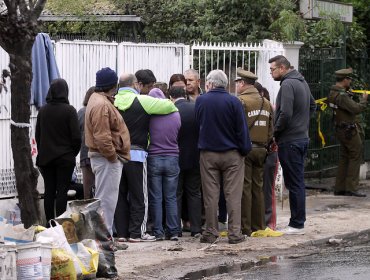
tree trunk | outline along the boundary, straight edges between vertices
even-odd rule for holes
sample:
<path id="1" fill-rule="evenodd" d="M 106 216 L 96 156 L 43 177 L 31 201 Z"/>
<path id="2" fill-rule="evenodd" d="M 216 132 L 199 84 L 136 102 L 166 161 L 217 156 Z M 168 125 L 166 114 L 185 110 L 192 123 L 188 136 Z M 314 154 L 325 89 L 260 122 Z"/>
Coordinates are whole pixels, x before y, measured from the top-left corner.
<path id="1" fill-rule="evenodd" d="M 32 68 L 32 62 L 31 58 L 32 48 L 38 29 L 38 19 L 45 5 L 46 0 L 29 1 L 27 0 L 0 1 L 2 4 L 2 9 L 0 13 L 0 44 L 9 55 L 10 59 L 9 67 L 11 71 L 11 119 L 13 122 L 11 125 L 11 144 L 13 155 L 16 184 L 21 212 L 21 218 L 26 228 L 34 224 L 40 224 L 41 221 L 40 216 L 37 186 L 38 171 L 34 168 L 31 153 L 31 148 L 29 135 L 31 127 L 29 127 L 31 111 L 29 102 L 31 94 Z M 23 126 L 19 124 L 26 124 L 26 127 Z"/>
<path id="2" fill-rule="evenodd" d="M 11 125 L 11 145 L 13 154 L 15 175 L 16 179 L 16 184 L 21 212 L 21 219 L 27 229 L 29 226 L 41 223 L 37 186 L 38 172 L 34 167 L 31 154 L 31 148 L 29 134 L 31 128 L 25 127 L 19 127 L 15 125 Z M 30 42 L 31 47 L 25 48 L 16 55 L 9 53 L 10 59 L 11 81 L 11 118 L 16 123 L 30 123 L 30 119 L 31 111 L 29 102 L 31 93 L 30 93 L 32 77 L 32 63 L 31 58 L 32 42 Z"/>

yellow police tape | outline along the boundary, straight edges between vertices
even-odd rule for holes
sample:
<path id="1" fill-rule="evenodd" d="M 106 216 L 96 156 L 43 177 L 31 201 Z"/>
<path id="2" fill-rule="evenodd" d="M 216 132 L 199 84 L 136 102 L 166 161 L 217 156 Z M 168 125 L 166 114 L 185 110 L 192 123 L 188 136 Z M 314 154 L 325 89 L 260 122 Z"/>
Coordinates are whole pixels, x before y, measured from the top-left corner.
<path id="1" fill-rule="evenodd" d="M 320 98 L 322 99 L 315 100 L 315 102 L 320 108 L 320 112 L 319 110 L 317 119 L 318 129 L 318 133 L 320 140 L 321 138 L 321 143 L 322 147 L 325 147 L 326 143 L 324 136 L 321 130 L 320 120 L 321 118 L 321 111 L 325 111 L 327 107 L 327 103 L 325 101 L 327 100 L 326 96 L 325 98 Z"/>
<path id="2" fill-rule="evenodd" d="M 370 94 L 370 91 L 366 90 L 353 90 L 351 91 L 355 93 Z"/>

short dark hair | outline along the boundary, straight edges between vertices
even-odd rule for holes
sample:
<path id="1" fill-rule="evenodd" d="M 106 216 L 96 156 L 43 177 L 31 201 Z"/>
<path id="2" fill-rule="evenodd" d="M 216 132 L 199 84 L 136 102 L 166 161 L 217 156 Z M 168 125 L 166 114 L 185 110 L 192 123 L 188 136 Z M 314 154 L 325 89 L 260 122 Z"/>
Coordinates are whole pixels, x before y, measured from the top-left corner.
<path id="1" fill-rule="evenodd" d="M 95 91 L 95 86 L 93 86 L 89 88 L 86 93 L 83 101 L 83 106 L 87 106 L 89 100 L 91 96 Z"/>
<path id="2" fill-rule="evenodd" d="M 269 101 L 270 101 L 270 95 L 268 90 L 264 87 L 263 86 L 260 92 L 260 94 L 264 97 Z"/>
<path id="3" fill-rule="evenodd" d="M 281 55 L 277 55 L 277 56 L 270 58 L 268 62 L 270 63 L 275 62 L 276 65 L 279 66 L 283 65 L 286 69 L 290 69 L 291 65 L 290 63 L 285 56 Z"/>
<path id="4" fill-rule="evenodd" d="M 183 81 L 185 84 L 186 86 L 186 80 L 184 75 L 182 74 L 173 74 L 170 78 L 169 85 L 170 89 L 174 83 L 178 81 Z"/>
<path id="5" fill-rule="evenodd" d="M 144 85 L 157 82 L 156 81 L 156 77 L 155 77 L 153 72 L 149 69 L 141 69 L 143 70 L 139 70 L 135 73 L 136 79 L 137 77 L 138 82 L 142 83 Z"/>
<path id="6" fill-rule="evenodd" d="M 258 91 L 259 92 L 261 93 L 261 91 L 263 87 L 260 83 L 256 81 L 254 85 L 254 86 Z"/>
<path id="7" fill-rule="evenodd" d="M 184 99 L 186 96 L 186 92 L 184 88 L 180 86 L 174 86 L 169 89 L 169 96 L 175 99 L 183 97 Z"/>
<path id="8" fill-rule="evenodd" d="M 270 101 L 270 98 L 269 91 L 258 82 L 255 82 L 254 87 L 257 89 L 261 96 L 266 98 L 266 99 Z"/>

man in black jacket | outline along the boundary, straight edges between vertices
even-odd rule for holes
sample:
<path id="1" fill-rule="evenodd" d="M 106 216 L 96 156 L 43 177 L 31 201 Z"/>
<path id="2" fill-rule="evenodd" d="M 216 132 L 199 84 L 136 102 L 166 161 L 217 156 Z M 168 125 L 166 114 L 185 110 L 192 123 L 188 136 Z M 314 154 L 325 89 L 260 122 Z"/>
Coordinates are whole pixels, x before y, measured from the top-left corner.
<path id="1" fill-rule="evenodd" d="M 286 234 L 304 234 L 304 224 L 306 219 L 305 204 L 304 162 L 309 141 L 309 137 L 308 133 L 310 117 L 316 109 L 316 105 L 309 88 L 303 76 L 291 67 L 290 63 L 283 55 L 279 55 L 269 60 L 270 66 L 270 73 L 275 81 L 280 81 L 281 86 L 276 99 L 276 108 L 274 122 L 274 134 L 275 140 L 278 145 L 278 155 L 283 170 L 284 180 L 286 187 L 289 191 L 289 197 L 291 216 L 289 224 L 287 228 L 282 231 Z"/>
<path id="2" fill-rule="evenodd" d="M 178 143 L 180 152 L 179 159 L 180 172 L 177 193 L 177 199 L 179 218 L 179 228 L 181 228 L 182 198 L 184 194 L 187 204 L 188 214 L 190 222 L 190 226 L 191 236 L 198 236 L 201 232 L 201 181 L 199 163 L 199 152 L 198 148 L 199 128 L 195 119 L 195 103 L 186 100 L 186 93 L 183 87 L 172 87 L 169 92 L 170 97 L 179 111 L 181 119 L 181 127 L 178 136 Z"/>

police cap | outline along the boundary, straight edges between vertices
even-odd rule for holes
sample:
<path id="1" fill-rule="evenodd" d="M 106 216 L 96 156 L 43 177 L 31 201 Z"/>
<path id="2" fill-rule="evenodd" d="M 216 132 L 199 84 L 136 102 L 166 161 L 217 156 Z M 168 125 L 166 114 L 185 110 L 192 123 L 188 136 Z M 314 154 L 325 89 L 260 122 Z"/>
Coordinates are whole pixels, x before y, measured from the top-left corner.
<path id="1" fill-rule="evenodd" d="M 252 79 L 253 80 L 257 80 L 258 78 L 255 74 L 249 71 L 245 70 L 241 68 L 237 68 L 237 76 L 235 80 L 236 81 L 240 80 L 244 78 Z"/>
<path id="2" fill-rule="evenodd" d="M 353 70 L 350 68 L 346 69 L 342 69 L 335 71 L 335 73 L 336 77 L 347 78 L 352 78 L 352 76 Z"/>

